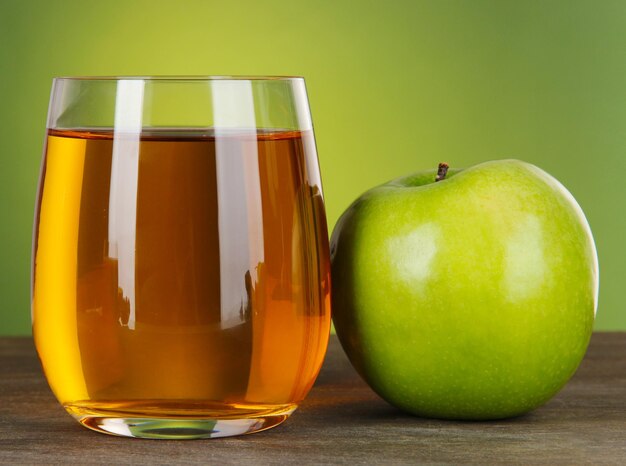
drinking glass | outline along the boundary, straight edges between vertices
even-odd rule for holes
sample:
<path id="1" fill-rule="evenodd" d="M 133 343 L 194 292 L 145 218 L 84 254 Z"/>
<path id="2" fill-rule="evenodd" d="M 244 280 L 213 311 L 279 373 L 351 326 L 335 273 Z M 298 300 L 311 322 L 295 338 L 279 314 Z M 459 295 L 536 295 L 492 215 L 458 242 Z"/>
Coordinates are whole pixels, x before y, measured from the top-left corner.
<path id="1" fill-rule="evenodd" d="M 318 161 L 304 80 L 299 77 L 72 77 L 53 80 L 34 229 L 32 280 L 32 313 L 35 344 L 50 387 L 61 404 L 80 424 L 97 431 L 122 436 L 156 438 L 209 438 L 251 433 L 278 425 L 293 412 L 313 385 L 325 354 L 330 326 L 328 238 Z"/>

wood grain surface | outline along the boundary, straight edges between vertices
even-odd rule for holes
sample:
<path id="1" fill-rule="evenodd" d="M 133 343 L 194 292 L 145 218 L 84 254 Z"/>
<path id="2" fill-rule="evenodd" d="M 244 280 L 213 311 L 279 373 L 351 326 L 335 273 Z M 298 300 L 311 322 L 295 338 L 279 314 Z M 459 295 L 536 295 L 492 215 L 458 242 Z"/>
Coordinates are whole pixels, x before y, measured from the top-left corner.
<path id="1" fill-rule="evenodd" d="M 0 462 L 7 464 L 286 464 L 526 464 L 626 464 L 626 333 L 595 333 L 582 366 L 569 384 L 548 404 L 523 417 L 499 422 L 455 422 L 421 419 L 404 414 L 378 398 L 360 379 L 349 364 L 336 339 L 332 337 L 325 364 L 314 388 L 300 408 L 290 419 L 275 429 L 251 435 L 224 439 L 183 441 L 143 440 L 114 437 L 89 431 L 74 421 L 55 400 L 45 381 L 30 338 L 0 338 Z"/>

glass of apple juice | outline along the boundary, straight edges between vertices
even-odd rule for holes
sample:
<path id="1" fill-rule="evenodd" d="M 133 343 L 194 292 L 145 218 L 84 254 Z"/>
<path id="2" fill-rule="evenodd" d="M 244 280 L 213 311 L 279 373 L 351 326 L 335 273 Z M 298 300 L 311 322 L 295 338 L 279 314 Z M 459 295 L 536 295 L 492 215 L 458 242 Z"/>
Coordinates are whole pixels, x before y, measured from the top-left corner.
<path id="1" fill-rule="evenodd" d="M 66 411 L 84 426 L 97 431 L 120 436 L 174 439 L 223 437 L 259 431 L 276 426 L 289 417 L 310 390 L 322 364 L 330 329 L 328 239 L 319 167 L 304 80 L 299 77 L 72 77 L 53 80 L 34 229 L 32 276 L 32 313 L 35 344 L 49 385 Z"/>

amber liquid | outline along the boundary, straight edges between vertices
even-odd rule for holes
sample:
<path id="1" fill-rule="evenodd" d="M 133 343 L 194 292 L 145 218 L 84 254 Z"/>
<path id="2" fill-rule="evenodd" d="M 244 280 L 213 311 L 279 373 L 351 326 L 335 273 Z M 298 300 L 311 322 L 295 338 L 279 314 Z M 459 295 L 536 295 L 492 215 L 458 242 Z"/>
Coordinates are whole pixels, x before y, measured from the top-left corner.
<path id="1" fill-rule="evenodd" d="M 33 292 L 33 326 L 36 345 L 47 379 L 59 401 L 79 420 L 90 416 L 229 419 L 289 414 L 309 391 L 320 368 L 326 348 L 330 324 L 328 243 L 320 180 L 312 133 L 303 132 L 258 132 L 171 129 L 146 131 L 139 136 L 92 130 L 49 130 L 42 172 L 34 243 Z"/>

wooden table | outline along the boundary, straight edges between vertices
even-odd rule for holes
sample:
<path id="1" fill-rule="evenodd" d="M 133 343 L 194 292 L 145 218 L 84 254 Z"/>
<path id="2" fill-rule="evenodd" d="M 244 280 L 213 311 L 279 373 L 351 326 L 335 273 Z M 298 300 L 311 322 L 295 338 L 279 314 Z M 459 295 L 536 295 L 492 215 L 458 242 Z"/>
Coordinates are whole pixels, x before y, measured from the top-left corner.
<path id="1" fill-rule="evenodd" d="M 521 418 L 495 422 L 453 422 L 422 419 L 406 415 L 382 401 L 362 382 L 350 366 L 334 336 L 325 363 L 314 389 L 299 410 L 284 424 L 274 429 L 253 435 L 222 439 L 189 441 L 139 440 L 108 436 L 87 430 L 70 418 L 55 400 L 44 379 L 30 338 L 0 338 L 0 461 L 9 464 L 57 464 L 80 463 L 132 464 L 243 464 L 254 465 L 277 464 L 374 464 L 459 463 L 626 464 L 626 333 L 595 333 L 587 355 L 576 375 L 561 393 L 545 406 Z"/>

